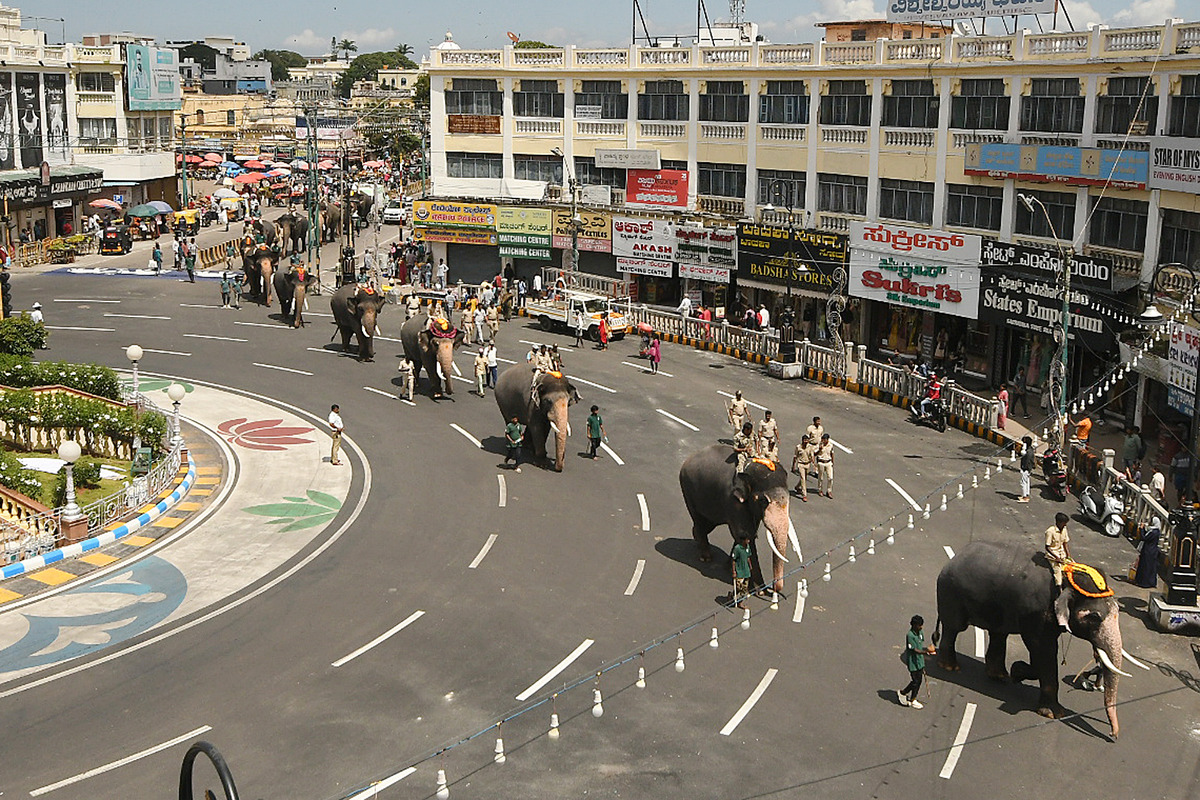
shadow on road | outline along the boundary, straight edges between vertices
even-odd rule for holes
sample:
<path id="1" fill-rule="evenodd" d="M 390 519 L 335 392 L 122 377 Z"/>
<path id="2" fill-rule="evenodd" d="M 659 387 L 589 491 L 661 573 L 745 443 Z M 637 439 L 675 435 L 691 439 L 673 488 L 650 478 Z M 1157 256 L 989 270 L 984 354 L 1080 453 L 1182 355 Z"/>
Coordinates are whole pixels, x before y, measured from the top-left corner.
<path id="1" fill-rule="evenodd" d="M 713 558 L 710 562 L 700 562 L 698 547 L 693 539 L 669 538 L 655 543 L 655 549 L 659 554 L 677 562 L 693 568 L 705 577 L 725 583 L 730 583 L 729 555 L 719 548 L 710 546 Z"/>

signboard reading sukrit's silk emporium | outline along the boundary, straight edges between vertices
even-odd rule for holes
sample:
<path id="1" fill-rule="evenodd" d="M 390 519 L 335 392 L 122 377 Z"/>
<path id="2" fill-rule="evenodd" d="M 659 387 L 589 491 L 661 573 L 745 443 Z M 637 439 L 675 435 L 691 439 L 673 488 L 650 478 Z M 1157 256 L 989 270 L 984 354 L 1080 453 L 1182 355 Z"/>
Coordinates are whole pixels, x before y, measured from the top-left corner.
<path id="1" fill-rule="evenodd" d="M 887 223 L 852 222 L 850 238 L 851 251 L 849 277 L 849 294 L 853 296 L 973 319 L 977 319 L 980 291 L 980 274 L 979 263 L 982 243 L 980 236 L 915 228 Z"/>

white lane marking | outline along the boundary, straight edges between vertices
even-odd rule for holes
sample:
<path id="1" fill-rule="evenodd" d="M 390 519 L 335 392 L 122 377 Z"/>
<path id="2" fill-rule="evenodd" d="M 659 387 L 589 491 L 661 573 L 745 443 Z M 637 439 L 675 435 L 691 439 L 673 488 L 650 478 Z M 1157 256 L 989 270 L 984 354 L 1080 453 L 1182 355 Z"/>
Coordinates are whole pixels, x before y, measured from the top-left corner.
<path id="1" fill-rule="evenodd" d="M 651 373 L 652 369 L 648 364 L 646 365 L 637 364 L 630 362 L 622 361 L 621 364 L 641 370 L 646 373 Z M 672 373 L 664 372 L 666 371 L 659 370 L 656 374 L 668 377 L 675 377 Z"/>
<path id="2" fill-rule="evenodd" d="M 591 638 L 585 640 L 549 671 L 516 697 L 518 701 L 523 702 L 533 695 L 569 666 L 595 643 Z"/>
<path id="3" fill-rule="evenodd" d="M 887 478 L 886 482 L 900 494 L 911 506 L 914 510 L 919 511 L 923 510 L 921 506 L 896 482 L 892 478 Z"/>
<path id="4" fill-rule="evenodd" d="M 975 626 L 974 630 L 975 636 L 975 656 L 978 658 L 984 658 L 986 653 L 986 648 L 984 630 Z"/>
<path id="5" fill-rule="evenodd" d="M 132 314 L 114 313 L 104 313 L 104 317 L 137 319 L 154 320 L 171 320 L 170 316 Z"/>
<path id="6" fill-rule="evenodd" d="M 943 549 L 949 559 L 953 559 L 955 557 L 955 553 L 953 549 L 949 546 L 943 546 Z"/>
<path id="7" fill-rule="evenodd" d="M 483 445 L 479 440 L 463 428 L 457 424 L 451 422 L 450 426 L 469 440 L 478 448 L 482 449 Z"/>
<path id="8" fill-rule="evenodd" d="M 249 340 L 239 338 L 210 335 L 186 333 L 182 335 L 186 338 L 193 338 L 226 341 L 244 343 Z"/>
<path id="9" fill-rule="evenodd" d="M 580 378 L 581 377 L 570 375 L 572 376 L 568 376 L 569 380 L 591 386 L 610 393 L 617 393 L 617 390 L 608 387 L 597 383 Z"/>
<path id="10" fill-rule="evenodd" d="M 252 362 L 253 365 L 258 367 L 281 371 L 308 376 L 313 376 L 312 372 L 257 362 Z"/>
<path id="11" fill-rule="evenodd" d="M 235 321 L 234 324 L 238 325 L 256 327 L 269 328 L 279 330 L 286 330 L 290 328 L 290 326 L 277 324 L 252 322 L 240 321 Z"/>
<path id="12" fill-rule="evenodd" d="M 641 515 L 641 520 L 642 530 L 645 532 L 650 531 L 651 525 L 650 516 L 644 494 L 638 492 L 637 499 L 640 507 Z"/>
<path id="13" fill-rule="evenodd" d="M 490 534 L 487 540 L 477 555 L 468 566 L 468 569 L 476 569 L 491 549 L 498 537 L 498 534 Z"/>
<path id="14" fill-rule="evenodd" d="M 389 777 L 372 784 L 361 791 L 349 797 L 347 800 L 367 800 L 367 798 L 376 798 L 380 792 L 399 782 L 412 774 L 416 771 L 416 767 L 409 767 Z"/>
<path id="15" fill-rule="evenodd" d="M 541 347 L 543 343 L 535 342 L 527 340 L 518 340 L 518 342 L 535 346 Z M 574 348 L 559 345 L 558 350 L 561 352 L 574 352 Z M 547 349 L 549 346 L 547 343 Z"/>
<path id="16" fill-rule="evenodd" d="M 396 399 L 396 396 L 388 392 L 372 387 L 364 386 L 363 389 L 367 391 L 381 395 L 390 399 Z"/>
<path id="17" fill-rule="evenodd" d="M 45 325 L 46 329 L 51 330 L 81 331 L 90 332 L 115 332 L 115 329 L 107 328 L 90 327 L 68 326 L 59 326 Z"/>
<path id="18" fill-rule="evenodd" d="M 693 431 L 699 431 L 699 428 L 688 422 L 660 408 L 655 410 L 660 414 L 681 424 Z"/>
<path id="19" fill-rule="evenodd" d="M 306 316 L 320 317 L 327 318 L 333 318 L 333 314 L 328 314 L 313 312 L 306 312 Z"/>
<path id="20" fill-rule="evenodd" d="M 745 401 L 747 405 L 757 409 L 764 411 L 768 409 L 766 407 L 749 401 Z M 735 399 L 735 395 L 730 393 L 718 390 L 718 394 L 730 399 Z"/>
<path id="21" fill-rule="evenodd" d="M 637 587 L 643 572 L 646 562 L 644 559 L 639 559 L 636 564 L 634 572 L 629 583 L 624 592 L 625 597 L 633 595 Z"/>
<path id="22" fill-rule="evenodd" d="M 505 508 L 507 504 L 507 494 L 506 479 L 504 475 L 498 474 L 497 476 L 499 488 L 499 493 L 498 508 Z"/>
<path id="23" fill-rule="evenodd" d="M 769 668 L 752 693 L 733 716 L 720 731 L 720 735 L 729 736 L 733 732 L 761 698 L 774 679 L 778 672 L 776 668 Z"/>
<path id="24" fill-rule="evenodd" d="M 401 343 L 401 340 L 393 338 L 382 336 L 377 334 L 374 338 L 382 341 L 386 341 L 396 343 Z"/>
<path id="25" fill-rule="evenodd" d="M 75 303 L 92 303 L 115 304 L 120 304 L 122 300 L 116 299 L 78 298 L 55 298 L 52 302 Z"/>
<path id="26" fill-rule="evenodd" d="M 331 664 L 334 668 L 341 667 L 385 641 L 414 622 L 426 613 L 422 610 L 417 610 L 403 621 L 361 647 Z"/>
<path id="27" fill-rule="evenodd" d="M 452 379 L 460 382 L 469 384 L 474 385 L 474 381 L 458 375 L 451 376 Z"/>
<path id="28" fill-rule="evenodd" d="M 853 454 L 853 450 L 843 445 L 837 441 L 831 438 L 830 441 L 833 445 L 844 452 L 848 454 Z"/>
<path id="29" fill-rule="evenodd" d="M 310 347 L 305 349 L 309 350 L 308 351 L 324 353 L 338 355 L 339 351 L 328 350 L 323 348 L 318 348 Z"/>
<path id="30" fill-rule="evenodd" d="M 403 398 L 398 398 L 401 402 L 407 405 L 412 407 L 416 407 L 416 403 L 407 399 Z"/>
<path id="31" fill-rule="evenodd" d="M 198 304 L 180 303 L 179 306 L 186 308 L 209 308 L 214 309 L 219 308 L 223 308 L 223 306 L 218 306 L 214 304 Z"/>
<path id="32" fill-rule="evenodd" d="M 601 448 L 620 466 L 624 466 L 625 462 L 609 447 L 607 443 L 601 442 Z"/>
<path id="33" fill-rule="evenodd" d="M 975 703 L 967 703 L 962 721 L 956 735 L 952 746 L 940 773 L 939 777 L 949 779 L 952 775 L 957 764 L 968 736 L 975 712 L 977 707 Z"/>
<path id="34" fill-rule="evenodd" d="M 143 348 L 143 352 L 150 353 L 172 355 L 177 356 L 190 357 L 193 353 L 149 348 Z M 119 346 L 122 350 L 126 349 L 125 346 Z"/>
<path id="35" fill-rule="evenodd" d="M 508 364 L 513 365 L 517 363 L 516 361 L 510 359 L 502 358 L 497 356 L 497 361 Z"/>
<path id="36" fill-rule="evenodd" d="M 456 376 L 462 376 L 462 373 L 458 366 L 455 362 L 451 361 L 453 370 Z"/>
<path id="37" fill-rule="evenodd" d="M 211 726 L 205 725 L 196 729 L 155 746 L 102 766 L 87 771 L 66 779 L 30 791 L 31 796 L 36 797 L 116 769 L 169 748 L 212 730 Z"/>

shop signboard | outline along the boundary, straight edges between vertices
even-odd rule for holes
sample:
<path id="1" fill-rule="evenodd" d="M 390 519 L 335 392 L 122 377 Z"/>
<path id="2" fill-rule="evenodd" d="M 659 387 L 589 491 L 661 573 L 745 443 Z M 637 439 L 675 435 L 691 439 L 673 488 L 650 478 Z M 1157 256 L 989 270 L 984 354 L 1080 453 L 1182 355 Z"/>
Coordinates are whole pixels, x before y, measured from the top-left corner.
<path id="1" fill-rule="evenodd" d="M 550 209 L 522 207 L 518 206 L 500 206 L 497 211 L 497 238 L 500 250 L 499 256 L 549 261 L 551 258 L 551 239 L 552 213 Z"/>
<path id="2" fill-rule="evenodd" d="M 576 105 L 574 108 L 574 118 L 580 120 L 598 120 L 602 119 L 602 106 L 596 105 Z"/>
<path id="3" fill-rule="evenodd" d="M 981 251 L 981 263 L 986 266 L 1004 267 L 1012 271 L 1030 275 L 1052 283 L 1061 280 L 1063 259 L 1058 250 L 1051 248 L 1039 248 L 984 239 Z M 1112 261 L 1102 257 L 1075 254 L 1071 260 L 1071 282 L 1073 287 L 1086 287 L 1111 292 L 1114 272 Z"/>
<path id="4" fill-rule="evenodd" d="M 686 209 L 688 205 L 689 183 L 689 173 L 685 170 L 668 170 L 628 169 L 627 176 L 625 205 L 629 207 L 657 209 Z"/>
<path id="5" fill-rule="evenodd" d="M 1168 404 L 1177 411 L 1188 415 L 1192 415 L 1196 385 L 1198 364 L 1200 366 L 1200 329 L 1189 325 L 1172 322 L 1170 326 L 1170 342 L 1168 356 Z"/>
<path id="6" fill-rule="evenodd" d="M 736 228 L 712 228 L 696 225 L 676 225 L 675 230 L 675 261 L 680 264 L 689 264 L 710 267 L 718 267 L 727 271 L 736 267 Z"/>
<path id="7" fill-rule="evenodd" d="M 731 269 L 679 262 L 679 277 L 705 282 L 725 284 L 730 283 Z"/>
<path id="8" fill-rule="evenodd" d="M 608 214 L 579 209 L 577 213 L 582 223 L 579 230 L 577 245 L 580 251 L 612 253 L 612 240 L 611 219 Z M 569 210 L 557 209 L 553 213 L 552 233 L 551 237 L 552 247 L 559 249 L 570 249 L 572 245 L 571 214 Z"/>
<path id="9" fill-rule="evenodd" d="M 612 251 L 614 255 L 671 262 L 675 257 L 675 237 L 673 224 L 666 220 L 625 217 L 612 217 Z"/>
<path id="10" fill-rule="evenodd" d="M 833 288 L 832 276 L 835 270 L 846 265 L 847 253 L 847 240 L 845 236 L 812 230 L 790 230 L 786 227 L 748 223 L 738 225 L 738 256 L 737 275 L 741 278 L 776 284 L 783 288 L 790 284 L 795 289 L 827 293 Z"/>
<path id="11" fill-rule="evenodd" d="M 922 22 L 940 22 L 955 19 L 1010 16 L 1055 13 L 1057 0 L 891 0 L 887 4 L 887 23 Z"/>
<path id="12" fill-rule="evenodd" d="M 988 177 L 1058 183 L 1080 186 L 1104 186 L 1146 189 L 1149 169 L 1149 154 L 1145 151 L 999 143 L 978 143 L 967 146 L 964 167 L 964 174 Z"/>
<path id="13" fill-rule="evenodd" d="M 501 117 L 490 115 L 470 115 L 452 114 L 447 116 L 447 132 L 453 134 L 482 135 L 497 135 L 501 133 Z"/>
<path id="14" fill-rule="evenodd" d="M 442 229 L 470 229 L 496 231 L 497 206 L 490 204 L 481 204 L 447 200 L 418 200 L 413 202 L 413 217 L 415 226 Z"/>
<path id="15" fill-rule="evenodd" d="M 12 108 L 13 82 L 12 72 L 1 72 L 0 77 L 0 170 L 10 170 L 15 168 L 16 162 L 15 156 L 16 150 L 16 144 L 14 138 L 15 129 Z"/>
<path id="16" fill-rule="evenodd" d="M 497 235 L 494 231 L 462 229 L 416 228 L 413 237 L 415 241 L 437 242 L 489 246 L 494 246 L 498 244 Z"/>
<path id="17" fill-rule="evenodd" d="M 1194 194 L 1200 193 L 1200 139 L 1194 138 L 1166 137 L 1152 137 L 1150 147 L 1150 169 L 1148 181 L 1149 188 L 1171 190 Z"/>
<path id="18" fill-rule="evenodd" d="M 986 267 L 982 268 L 979 320 L 998 325 L 1003 325 L 1052 337 L 1061 324 L 1061 290 L 1056 283 L 1013 273 L 1006 268 Z M 1112 346 L 1112 332 L 1106 327 L 1103 307 L 1097 304 L 1094 293 L 1072 287 L 1068 331 L 1070 339 L 1076 341 L 1093 350 L 1102 351 Z"/>
<path id="19" fill-rule="evenodd" d="M 632 257 L 616 257 L 617 270 L 623 272 L 665 278 L 672 278 L 673 266 L 672 262 L 652 259 Z"/>
<path id="20" fill-rule="evenodd" d="M 133 111 L 178 110 L 182 105 L 182 91 L 176 50 L 130 43 L 125 45 L 126 62 L 125 75 L 128 110 Z"/>
<path id="21" fill-rule="evenodd" d="M 660 166 L 660 151 L 656 149 L 615 149 L 597 148 L 594 152 L 595 166 L 599 168 L 615 168 L 641 170 L 658 170 Z"/>
<path id="22" fill-rule="evenodd" d="M 53 163 L 65 164 L 70 162 L 70 153 L 67 121 L 66 74 L 44 74 L 43 79 L 45 93 L 47 140 L 47 159 Z"/>
<path id="23" fill-rule="evenodd" d="M 980 269 L 981 237 L 884 223 L 852 222 L 850 235 L 851 251 L 849 275 L 849 295 L 858 297 L 972 319 L 977 318 L 980 294 Z"/>

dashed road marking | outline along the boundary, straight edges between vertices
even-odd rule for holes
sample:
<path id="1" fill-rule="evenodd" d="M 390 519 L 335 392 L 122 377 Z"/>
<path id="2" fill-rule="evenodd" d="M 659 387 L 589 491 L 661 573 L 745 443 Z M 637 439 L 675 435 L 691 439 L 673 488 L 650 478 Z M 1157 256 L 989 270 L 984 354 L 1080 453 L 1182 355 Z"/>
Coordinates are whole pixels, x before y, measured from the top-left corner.
<path id="1" fill-rule="evenodd" d="M 267 328 L 278 330 L 289 330 L 291 326 L 277 324 L 241 321 L 235 321 L 234 324 L 236 325 L 256 327 Z"/>
<path id="2" fill-rule="evenodd" d="M 346 800 L 365 800 L 377 798 L 379 793 L 411 775 L 416 771 L 416 767 L 409 767 L 393 775 L 372 784 L 361 791 L 351 796 Z"/>
<path id="3" fill-rule="evenodd" d="M 426 613 L 422 610 L 417 610 L 403 621 L 361 647 L 355 650 L 346 656 L 332 663 L 333 668 L 340 667 L 353 660 L 385 641 L 414 622 Z"/>
<path id="4" fill-rule="evenodd" d="M 616 462 L 618 466 L 624 466 L 625 462 L 609 447 L 607 443 L 601 442 L 600 447 Z"/>
<path id="5" fill-rule="evenodd" d="M 468 569 L 476 569 L 491 549 L 499 535 L 493 533 L 489 535 L 487 540 L 476 556 L 468 566 Z"/>
<path id="6" fill-rule="evenodd" d="M 120 759 L 46 786 L 35 789 L 30 792 L 31 796 L 37 797 L 110 771 L 170 748 L 212 730 L 211 726 L 205 725 L 175 738 Z"/>
<path id="7" fill-rule="evenodd" d="M 831 438 L 830 441 L 833 445 L 844 452 L 848 454 L 853 454 L 853 450 L 847 447 L 835 440 Z"/>
<path id="8" fill-rule="evenodd" d="M 47 325 L 43 326 L 48 330 L 84 331 L 85 332 L 115 332 L 116 329 L 95 327 L 69 326 L 59 326 Z"/>
<path id="9" fill-rule="evenodd" d="M 338 355 L 341 353 L 338 351 L 329 350 L 322 348 L 318 348 L 310 347 L 305 349 L 309 351 L 330 354 Z"/>
<path id="10" fill-rule="evenodd" d="M 518 342 L 534 346 L 541 347 L 543 343 L 526 340 L 518 340 Z M 558 348 L 560 352 L 574 352 L 576 349 L 560 345 Z M 549 348 L 549 344 L 544 345 Z"/>
<path id="11" fill-rule="evenodd" d="M 778 672 L 776 668 L 769 668 L 755 689 L 739 709 L 720 731 L 720 735 L 730 736 L 733 732 L 761 698 L 774 679 Z"/>
<path id="12" fill-rule="evenodd" d="M 942 547 L 949 559 L 953 559 L 955 557 L 955 553 L 953 549 L 948 545 Z"/>
<path id="13" fill-rule="evenodd" d="M 55 298 L 52 302 L 75 303 L 87 303 L 110 304 L 118 304 L 123 301 L 116 299 L 82 298 Z"/>
<path id="14" fill-rule="evenodd" d="M 505 508 L 507 504 L 507 494 L 506 479 L 504 475 L 500 474 L 497 475 L 499 490 L 498 508 Z"/>
<path id="15" fill-rule="evenodd" d="M 977 706 L 975 703 L 967 703 L 961 724 L 957 732 L 945 762 L 939 774 L 940 778 L 949 779 L 952 775 L 961 755 L 970 731 Z"/>
<path id="16" fill-rule="evenodd" d="M 586 639 L 548 672 L 536 681 L 516 697 L 518 701 L 523 702 L 540 690 L 555 677 L 567 668 L 594 644 L 594 639 Z"/>
<path id="17" fill-rule="evenodd" d="M 461 434 L 474 444 L 477 448 L 482 449 L 483 447 L 482 443 L 475 437 L 463 428 L 457 424 L 451 422 L 450 426 Z"/>
<path id="18" fill-rule="evenodd" d="M 253 365 L 263 368 L 308 376 L 312 376 L 314 373 L 308 371 L 268 364 L 257 362 L 252 362 Z"/>
<path id="19" fill-rule="evenodd" d="M 625 361 L 620 361 L 621 364 L 641 370 L 647 373 L 651 373 L 652 369 L 650 366 L 637 364 Z M 656 374 L 668 377 L 675 377 L 673 374 L 660 370 Z"/>
<path id="20" fill-rule="evenodd" d="M 650 516 L 644 494 L 638 492 L 637 497 L 641 513 L 641 520 L 642 530 L 646 532 L 650 531 L 651 525 Z"/>
<path id="21" fill-rule="evenodd" d="M 396 399 L 396 396 L 388 392 L 373 387 L 365 386 L 364 385 L 363 389 L 370 392 L 386 397 L 390 399 Z"/>
<path id="22" fill-rule="evenodd" d="M 886 478 L 886 482 L 900 494 L 910 505 L 915 511 L 922 511 L 923 509 L 897 482 L 890 478 Z"/>
<path id="23" fill-rule="evenodd" d="M 129 314 L 115 313 L 105 313 L 103 317 L 120 318 L 154 320 L 171 320 L 170 316 L 152 315 Z"/>
<path id="24" fill-rule="evenodd" d="M 655 410 L 660 414 L 681 424 L 693 431 L 699 431 L 699 428 L 688 422 L 660 408 Z"/>
<path id="25" fill-rule="evenodd" d="M 185 308 L 204 308 L 213 309 L 224 308 L 223 306 L 219 306 L 214 304 L 199 304 L 183 303 L 179 303 L 179 306 Z"/>
<path id="26" fill-rule="evenodd" d="M 646 562 L 644 559 L 639 559 L 636 564 L 634 572 L 629 583 L 624 592 L 624 596 L 632 596 L 636 590 L 644 569 Z"/>
<path id="27" fill-rule="evenodd" d="M 190 357 L 193 353 L 177 351 L 147 348 L 143 348 L 143 352 L 150 353 L 161 354 L 185 357 Z M 126 350 L 125 346 L 121 345 L 119 349 Z"/>
<path id="28" fill-rule="evenodd" d="M 210 335 L 184 333 L 186 334 L 181 334 L 186 338 L 193 338 L 234 342 L 245 343 L 249 340 L 239 338 Z"/>
<path id="29" fill-rule="evenodd" d="M 598 383 L 583 379 L 577 376 L 569 375 L 569 380 L 574 381 L 600 389 L 609 393 L 617 393 L 617 390 L 611 388 Z"/>

